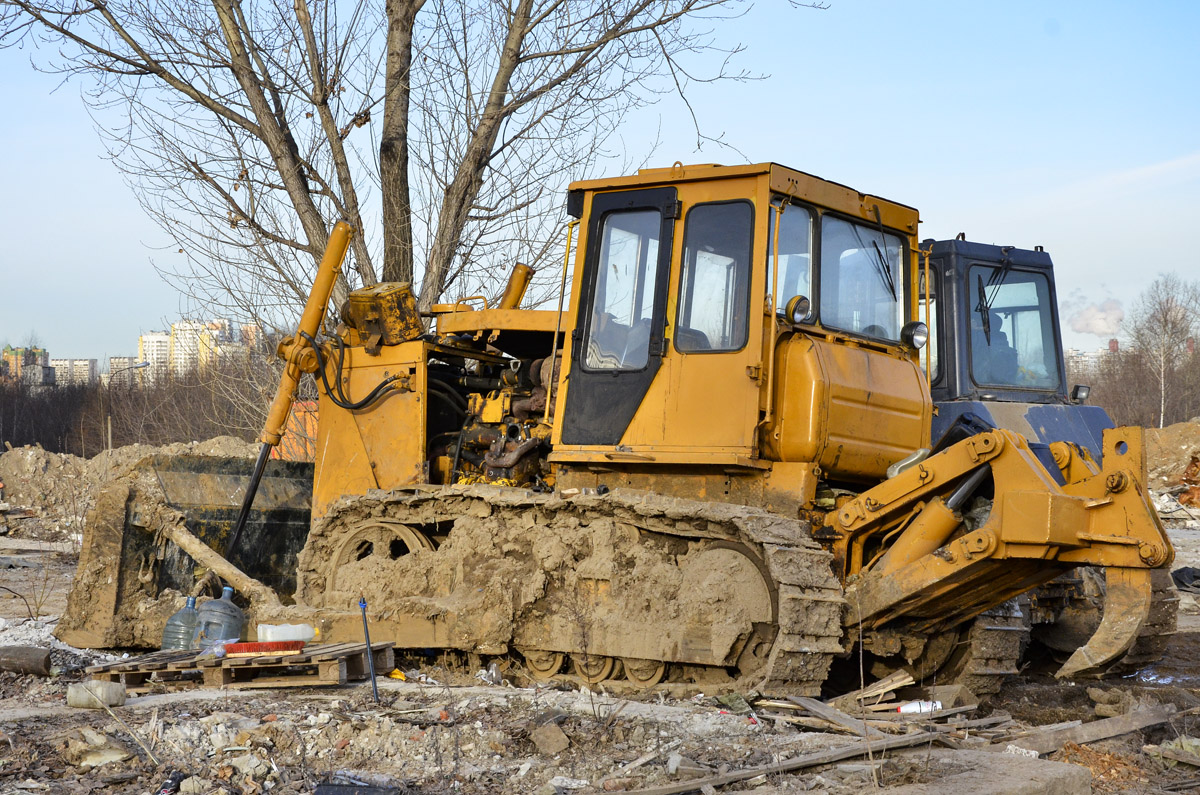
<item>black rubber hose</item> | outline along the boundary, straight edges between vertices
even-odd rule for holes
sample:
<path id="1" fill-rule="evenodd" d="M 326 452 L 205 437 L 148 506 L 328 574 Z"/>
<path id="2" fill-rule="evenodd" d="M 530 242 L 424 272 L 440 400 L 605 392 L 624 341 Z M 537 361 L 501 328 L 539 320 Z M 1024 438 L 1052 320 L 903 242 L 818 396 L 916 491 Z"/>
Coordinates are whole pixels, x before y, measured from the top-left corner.
<path id="1" fill-rule="evenodd" d="M 312 346 L 316 357 L 321 380 L 329 397 L 334 404 L 344 409 L 352 411 L 360 410 L 369 406 L 393 388 L 393 382 L 399 379 L 399 376 L 391 376 L 381 382 L 364 398 L 355 402 L 351 402 L 342 391 L 341 384 L 344 359 L 344 343 L 340 337 L 336 337 L 339 349 L 335 375 L 336 392 L 331 386 L 327 376 L 324 358 L 319 347 L 310 336 L 301 332 Z"/>
<path id="2" fill-rule="evenodd" d="M 428 382 L 432 393 L 436 392 L 442 394 L 451 399 L 456 403 L 464 414 L 466 413 L 469 405 L 467 400 L 450 386 L 442 381 L 430 378 Z"/>
<path id="3" fill-rule="evenodd" d="M 453 401 L 444 393 L 438 390 L 430 390 L 430 397 L 439 398 L 457 415 L 461 417 L 466 417 L 466 410 Z"/>

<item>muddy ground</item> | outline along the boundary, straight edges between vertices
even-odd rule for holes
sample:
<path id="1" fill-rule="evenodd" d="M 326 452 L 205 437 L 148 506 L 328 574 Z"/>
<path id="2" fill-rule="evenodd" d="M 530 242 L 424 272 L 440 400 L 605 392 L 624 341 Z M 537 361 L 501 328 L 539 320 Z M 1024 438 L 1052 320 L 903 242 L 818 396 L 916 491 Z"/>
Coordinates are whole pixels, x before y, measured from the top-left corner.
<path id="1" fill-rule="evenodd" d="M 855 740 L 850 736 L 810 730 L 761 710 L 748 716 L 704 693 L 679 699 L 661 691 L 632 698 L 564 684 L 550 688 L 484 684 L 471 669 L 430 660 L 399 660 L 408 681 L 379 678 L 380 703 L 373 702 L 369 685 L 279 690 L 205 690 L 134 697 L 112 711 L 71 709 L 64 704 L 67 685 L 86 678 L 81 668 L 104 657 L 58 644 L 50 634 L 65 605 L 78 551 L 74 518 L 80 499 L 67 487 L 64 496 L 9 513 L 0 546 L 0 645 L 39 645 L 53 647 L 54 676 L 42 677 L 0 672 L 0 793 L 157 793 L 165 782 L 181 780 L 184 793 L 311 793 L 322 781 L 363 782 L 415 793 L 588 792 L 634 790 L 782 760 Z M 1142 747 L 1200 734 L 1200 710 L 1157 727 L 1082 746 L 1069 746 L 1048 757 L 1089 771 L 1094 792 L 1156 793 L 1200 788 L 1200 768 L 1165 762 Z M 928 742 L 919 747 L 730 785 L 716 792 L 855 792 L 868 788 L 956 785 L 974 763 L 947 759 L 941 747 Z M 1200 706 L 1200 606 L 1185 594 L 1180 625 L 1161 662 L 1137 674 L 1098 685 L 1125 709 L 1172 703 L 1181 713 Z M 964 717 L 972 719 L 1010 714 L 1019 724 L 1004 730 L 1009 735 L 1030 727 L 1096 718 L 1097 683 L 1053 680 L 1054 660 L 1039 656 L 992 701 Z M 1177 566 L 1200 566 L 1200 522 L 1183 513 L 1171 523 Z M 981 749 L 1005 735 L 960 729 L 955 745 Z M 1030 775 L 1020 759 L 1008 757 L 1013 779 Z M 992 791 L 977 779 L 962 792 Z M 22 488 L 36 490 L 34 469 Z M 996 773 L 979 774 L 995 785 Z"/>

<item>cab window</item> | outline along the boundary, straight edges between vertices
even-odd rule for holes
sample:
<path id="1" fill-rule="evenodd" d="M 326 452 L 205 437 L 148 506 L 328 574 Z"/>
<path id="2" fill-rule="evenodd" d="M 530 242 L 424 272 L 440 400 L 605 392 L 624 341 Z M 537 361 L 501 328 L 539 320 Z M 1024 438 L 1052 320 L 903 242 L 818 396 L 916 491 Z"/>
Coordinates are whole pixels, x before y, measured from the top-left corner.
<path id="1" fill-rule="evenodd" d="M 812 263 L 812 216 L 809 210 L 797 205 L 784 203 L 778 208 L 773 208 L 776 229 L 772 229 L 768 242 L 768 269 L 775 268 L 774 248 L 778 240 L 778 284 L 774 287 L 776 298 L 776 312 L 783 312 L 790 298 L 802 295 L 812 299 L 811 269 Z"/>
<path id="2" fill-rule="evenodd" d="M 970 360 L 973 380 L 980 385 L 1034 389 L 1055 389 L 1059 387 L 1058 357 L 1053 328 L 1049 284 L 1044 274 L 1010 269 L 1006 271 L 991 265 L 973 265 L 969 270 L 970 302 Z"/>
<path id="3" fill-rule="evenodd" d="M 659 238 L 661 227 L 661 214 L 655 210 L 611 212 L 603 221 L 596 285 L 585 340 L 584 367 L 593 370 L 632 370 L 644 368 L 648 362 L 650 333 L 659 261 Z"/>
<path id="4" fill-rule="evenodd" d="M 683 266 L 674 335 L 676 349 L 682 352 L 730 351 L 744 348 L 748 336 L 749 282 L 753 226 L 753 208 L 747 201 L 697 205 L 688 212 L 685 229 Z"/>
<path id="5" fill-rule="evenodd" d="M 819 314 L 823 325 L 888 341 L 898 340 L 903 321 L 903 243 L 898 236 L 881 231 L 877 228 L 825 215 L 821 223 Z"/>

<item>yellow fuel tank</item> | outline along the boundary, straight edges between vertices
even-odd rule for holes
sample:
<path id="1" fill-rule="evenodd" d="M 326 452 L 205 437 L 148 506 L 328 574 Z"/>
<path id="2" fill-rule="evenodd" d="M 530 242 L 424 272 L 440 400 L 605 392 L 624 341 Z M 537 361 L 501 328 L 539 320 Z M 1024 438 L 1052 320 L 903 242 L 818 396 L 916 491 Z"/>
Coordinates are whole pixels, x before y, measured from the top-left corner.
<path id="1" fill-rule="evenodd" d="M 928 444 L 932 411 L 923 371 L 915 362 L 900 353 L 882 355 L 878 350 L 797 334 L 780 342 L 776 349 L 775 418 L 764 427 L 762 448 L 767 458 L 789 462 L 814 462 L 821 467 L 824 477 L 836 480 L 880 480 L 890 465 Z"/>

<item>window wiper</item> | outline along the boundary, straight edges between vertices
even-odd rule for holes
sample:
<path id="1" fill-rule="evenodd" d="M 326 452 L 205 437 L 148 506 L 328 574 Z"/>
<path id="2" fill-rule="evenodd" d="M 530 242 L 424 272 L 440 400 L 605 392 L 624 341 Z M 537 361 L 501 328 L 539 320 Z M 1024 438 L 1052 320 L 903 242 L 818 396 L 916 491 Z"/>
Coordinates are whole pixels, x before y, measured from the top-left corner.
<path id="1" fill-rule="evenodd" d="M 1003 255 L 999 268 L 993 270 L 988 282 L 987 287 L 991 292 L 990 298 L 985 298 L 985 293 L 981 287 L 981 300 L 985 300 L 988 310 L 990 310 L 997 296 L 999 291 L 1012 267 L 1012 261 L 1007 255 L 1012 247 L 1005 247 L 1001 249 Z"/>
<path id="2" fill-rule="evenodd" d="M 883 245 L 882 250 L 878 243 L 872 242 L 879 260 L 883 279 L 885 284 L 888 288 L 893 301 L 897 300 L 896 288 L 889 261 L 886 255 L 886 239 L 882 223 L 880 210 L 877 203 L 873 207 L 878 232 Z"/>
<path id="3" fill-rule="evenodd" d="M 897 298 L 895 283 L 890 267 L 890 263 L 887 258 L 885 253 L 875 241 L 871 241 L 877 255 L 877 270 L 880 274 L 883 282 L 888 289 L 893 300 Z"/>
<path id="4" fill-rule="evenodd" d="M 982 276 L 977 274 L 977 288 L 979 295 L 979 299 L 975 308 L 980 315 L 982 328 L 984 333 L 986 344 L 990 347 L 991 343 L 990 336 L 990 305 L 986 297 Z"/>
<path id="5" fill-rule="evenodd" d="M 896 289 L 889 262 L 885 253 L 876 242 L 871 241 L 876 254 L 875 258 L 867 257 L 872 260 L 872 264 L 883 285 L 888 289 L 893 301 L 897 300 Z M 858 242 L 860 249 L 865 249 L 866 247 L 858 226 L 851 223 L 850 226 Z M 882 226 L 880 221 L 880 233 L 886 244 L 886 238 L 883 238 Z M 878 208 L 876 207 L 877 222 L 879 219 Z"/>
<path id="6" fill-rule="evenodd" d="M 1003 247 L 1001 250 L 1003 255 L 999 268 L 993 269 L 985 289 L 981 276 L 977 276 L 977 287 L 979 295 L 979 300 L 976 310 L 980 313 L 981 321 L 987 344 L 991 346 L 990 333 L 990 315 L 994 302 L 1012 267 L 1012 260 L 1007 256 L 1012 247 Z M 990 298 L 987 294 L 990 289 Z"/>

